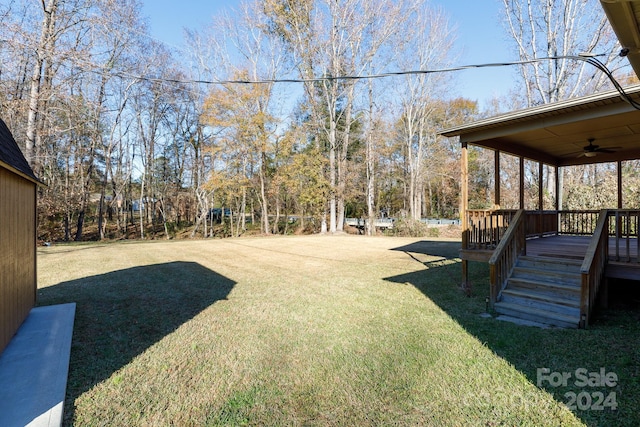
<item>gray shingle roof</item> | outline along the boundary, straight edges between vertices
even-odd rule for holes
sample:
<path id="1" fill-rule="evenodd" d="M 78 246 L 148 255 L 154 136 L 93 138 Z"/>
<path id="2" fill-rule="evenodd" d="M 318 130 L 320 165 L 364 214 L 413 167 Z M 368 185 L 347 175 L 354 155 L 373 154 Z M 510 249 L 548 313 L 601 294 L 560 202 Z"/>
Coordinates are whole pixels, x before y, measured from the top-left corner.
<path id="1" fill-rule="evenodd" d="M 32 170 L 8 128 L 4 122 L 0 118 L 0 161 L 23 174 L 27 177 L 36 181 L 38 180 Z"/>

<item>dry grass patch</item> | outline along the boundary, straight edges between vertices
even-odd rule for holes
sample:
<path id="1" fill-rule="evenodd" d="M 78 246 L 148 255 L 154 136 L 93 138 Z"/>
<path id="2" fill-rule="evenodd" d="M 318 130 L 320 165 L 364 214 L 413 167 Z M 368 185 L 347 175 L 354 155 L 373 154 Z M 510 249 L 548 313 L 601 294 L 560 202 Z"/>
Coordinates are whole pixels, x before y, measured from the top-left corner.
<path id="1" fill-rule="evenodd" d="M 404 238 L 368 238 L 357 236 L 309 236 L 216 240 L 57 246 L 39 250 L 40 304 L 77 301 L 77 310 L 65 421 L 77 425 L 425 425 L 580 425 L 582 421 L 564 407 L 562 399 L 536 387 L 530 375 L 541 361 L 535 356 L 528 367 L 510 350 L 499 356 L 492 342 L 485 341 L 492 330 L 506 330 L 490 340 L 516 339 L 514 334 L 539 334 L 477 316 L 484 308 L 484 285 L 478 285 L 475 297 L 465 298 L 457 287 L 461 271 L 456 258 L 458 243 L 445 240 L 429 242 Z M 477 265 L 472 272 L 477 283 L 484 281 L 486 270 Z"/>

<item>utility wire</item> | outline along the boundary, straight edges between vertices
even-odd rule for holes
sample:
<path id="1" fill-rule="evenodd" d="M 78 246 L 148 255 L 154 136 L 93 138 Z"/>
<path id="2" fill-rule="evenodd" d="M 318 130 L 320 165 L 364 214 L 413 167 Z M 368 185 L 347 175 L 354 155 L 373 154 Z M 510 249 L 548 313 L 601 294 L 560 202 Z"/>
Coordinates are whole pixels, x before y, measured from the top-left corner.
<path id="1" fill-rule="evenodd" d="M 613 85 L 620 95 L 622 99 L 631 105 L 635 109 L 640 110 L 640 104 L 629 96 L 624 89 L 620 84 L 615 78 L 610 70 L 599 59 L 594 56 L 574 56 L 573 59 L 581 60 L 593 66 L 605 74 L 609 79 Z M 625 57 L 628 53 L 628 49 L 622 49 L 619 56 Z"/>
<path id="2" fill-rule="evenodd" d="M 349 75 L 339 76 L 324 76 L 309 78 L 285 78 L 250 80 L 194 80 L 141 76 L 120 72 L 113 73 L 124 78 L 132 78 L 151 82 L 162 83 L 185 84 L 221 85 L 250 84 L 248 85 L 261 84 L 296 83 L 309 83 L 327 81 L 349 81 L 366 80 L 409 75 L 425 75 L 441 73 L 447 73 L 465 70 L 530 64 L 554 60 L 566 59 L 584 62 L 596 68 L 605 74 L 622 98 L 634 108 L 640 110 L 640 103 L 631 98 L 625 91 L 604 63 L 597 58 L 607 56 L 603 54 L 581 54 L 579 55 L 569 55 L 542 57 L 519 61 L 501 62 L 463 65 L 459 66 L 426 70 L 412 70 L 353 76 Z M 627 51 L 623 49 L 618 56 L 626 56 Z"/>
<path id="3" fill-rule="evenodd" d="M 595 56 L 606 56 L 603 54 L 589 56 L 580 56 L 572 55 L 535 58 L 528 60 L 464 65 L 452 67 L 427 70 L 412 70 L 353 76 L 349 75 L 335 76 L 324 76 L 309 78 L 288 78 L 266 79 L 250 80 L 252 79 L 232 80 L 186 80 L 155 77 L 138 76 L 123 72 L 115 73 L 121 76 L 125 77 L 151 81 L 158 81 L 183 84 L 192 83 L 211 85 L 248 84 L 298 83 L 303 83 L 327 81 L 350 80 L 363 80 L 408 75 L 424 75 L 440 73 L 445 73 L 473 69 L 531 64 L 550 60 L 569 59 L 584 61 L 601 69 L 610 79 L 615 80 L 610 72 L 603 63 L 597 60 Z"/>
<path id="4" fill-rule="evenodd" d="M 549 56 L 519 61 L 501 62 L 463 65 L 459 66 L 426 70 L 412 70 L 353 76 L 349 75 L 339 76 L 324 76 L 309 78 L 285 78 L 267 79 L 217 80 L 183 79 L 156 77 L 137 75 L 123 71 L 114 71 L 103 66 L 85 61 L 80 61 L 76 58 L 72 59 L 76 66 L 82 63 L 79 68 L 102 75 L 106 74 L 111 76 L 160 84 L 199 85 L 245 85 L 291 83 L 309 83 L 327 81 L 348 81 L 367 80 L 410 75 L 425 75 L 441 73 L 447 73 L 465 70 L 530 64 L 565 59 L 584 62 L 594 67 L 605 74 L 622 98 L 634 108 L 640 110 L 640 103 L 628 95 L 609 69 L 597 58 L 607 56 L 603 54 L 581 54 L 577 55 Z M 624 57 L 629 52 L 624 48 L 618 55 Z M 198 92 L 190 91 L 194 94 L 199 94 Z"/>

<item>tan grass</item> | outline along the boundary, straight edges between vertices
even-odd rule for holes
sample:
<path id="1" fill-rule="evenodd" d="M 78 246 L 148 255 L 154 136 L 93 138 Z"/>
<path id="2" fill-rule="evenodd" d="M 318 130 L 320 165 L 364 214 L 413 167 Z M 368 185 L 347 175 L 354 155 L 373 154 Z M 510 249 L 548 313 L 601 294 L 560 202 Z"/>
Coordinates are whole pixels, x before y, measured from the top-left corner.
<path id="1" fill-rule="evenodd" d="M 417 239 L 350 236 L 345 235 L 56 246 L 39 250 L 40 304 L 70 301 L 78 302 L 65 422 L 76 425 L 559 425 L 580 425 L 582 421 L 564 407 L 562 399 L 536 387 L 529 374 L 499 355 L 482 340 L 482 336 L 467 329 L 501 328 L 504 324 L 477 316 L 485 308 L 483 291 L 468 299 L 457 288 L 460 272 L 455 241 L 443 239 L 415 246 Z M 413 252 L 392 249 L 413 244 Z M 486 271 L 479 269 L 477 282 Z"/>

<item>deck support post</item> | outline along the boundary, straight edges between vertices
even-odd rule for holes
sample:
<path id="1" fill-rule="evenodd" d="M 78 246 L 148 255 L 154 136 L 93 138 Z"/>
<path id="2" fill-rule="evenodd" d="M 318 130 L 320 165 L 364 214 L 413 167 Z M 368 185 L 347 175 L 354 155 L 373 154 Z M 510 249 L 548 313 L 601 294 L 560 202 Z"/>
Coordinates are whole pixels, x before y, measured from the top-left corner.
<path id="1" fill-rule="evenodd" d="M 622 162 L 617 160 L 617 209 L 621 210 L 623 206 L 622 183 Z M 621 235 L 620 218 L 617 211 L 615 216 L 616 240 L 616 248 Z M 616 249 L 616 253 L 618 252 Z"/>
<path id="2" fill-rule="evenodd" d="M 539 181 L 538 202 L 538 211 L 539 209 L 538 222 L 537 226 L 540 233 L 540 237 L 542 237 L 544 233 L 543 232 L 543 215 L 542 215 L 544 208 L 543 191 L 544 175 L 543 177 L 544 169 L 544 165 L 542 162 L 538 162 L 539 164 L 539 173 L 538 177 Z"/>
<path id="3" fill-rule="evenodd" d="M 462 249 L 464 250 L 468 249 L 469 243 L 467 210 L 468 212 L 468 147 L 466 142 L 462 142 L 461 155 L 461 180 L 460 203 L 460 217 L 462 233 Z M 462 261 L 462 287 L 465 291 L 469 291 L 468 261 L 464 259 Z"/>
<path id="4" fill-rule="evenodd" d="M 556 213 L 556 235 L 559 235 L 561 228 L 560 216 L 560 212 L 562 209 L 563 185 L 563 170 L 560 166 L 555 166 L 555 206 L 554 206 Z"/>
<path id="5" fill-rule="evenodd" d="M 494 155 L 494 190 L 495 188 L 494 195 L 494 209 L 500 209 L 501 203 L 501 188 L 500 171 L 501 173 L 500 164 L 500 150 L 495 150 Z"/>
<path id="6" fill-rule="evenodd" d="M 562 194 L 562 184 L 561 186 L 562 177 L 560 176 L 562 173 L 561 167 L 555 166 L 554 170 L 555 176 L 555 204 L 554 208 L 557 212 L 562 209 L 562 202 L 561 198 Z"/>
<path id="7" fill-rule="evenodd" d="M 524 159 L 523 157 L 519 157 L 519 209 L 525 209 L 524 196 Z"/>
<path id="8" fill-rule="evenodd" d="M 544 168 L 544 164 L 541 162 L 539 162 L 539 173 L 538 177 L 539 181 L 538 202 L 538 210 L 543 212 L 544 208 L 543 203 L 544 203 L 543 196 L 543 185 L 544 181 L 543 178 Z"/>
<path id="9" fill-rule="evenodd" d="M 623 209 L 623 205 L 622 184 L 622 162 L 619 160 L 617 163 L 617 209 Z"/>

